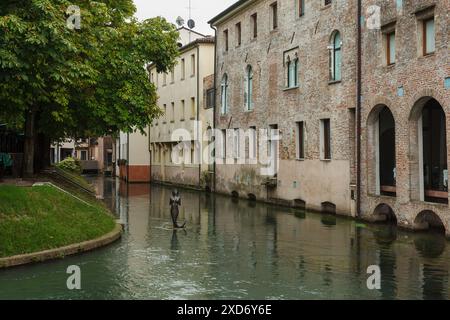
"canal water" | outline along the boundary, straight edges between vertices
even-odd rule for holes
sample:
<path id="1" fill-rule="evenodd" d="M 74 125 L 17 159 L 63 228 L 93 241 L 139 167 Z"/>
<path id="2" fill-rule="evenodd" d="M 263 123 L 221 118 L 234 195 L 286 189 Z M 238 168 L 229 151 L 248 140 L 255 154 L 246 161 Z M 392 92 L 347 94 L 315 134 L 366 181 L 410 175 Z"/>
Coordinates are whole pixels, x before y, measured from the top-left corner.
<path id="1" fill-rule="evenodd" d="M 170 227 L 169 203 L 170 189 L 166 187 L 143 185 L 126 185 L 110 178 L 95 178 L 94 182 L 108 205 L 125 224 L 125 233 L 120 241 L 100 250 L 60 260 L 0 271 L 0 299 L 275 299 L 449 299 L 450 246 L 444 237 L 436 234 L 411 234 L 386 226 L 359 224 L 349 219 L 283 208 L 181 189 L 182 202 L 181 221 L 187 220 L 187 230 L 174 232 Z M 81 267 L 81 290 L 69 291 L 65 285 L 69 275 L 65 272 L 70 264 Z M 367 289 L 367 267 L 377 265 L 381 270 L 381 290 Z"/>

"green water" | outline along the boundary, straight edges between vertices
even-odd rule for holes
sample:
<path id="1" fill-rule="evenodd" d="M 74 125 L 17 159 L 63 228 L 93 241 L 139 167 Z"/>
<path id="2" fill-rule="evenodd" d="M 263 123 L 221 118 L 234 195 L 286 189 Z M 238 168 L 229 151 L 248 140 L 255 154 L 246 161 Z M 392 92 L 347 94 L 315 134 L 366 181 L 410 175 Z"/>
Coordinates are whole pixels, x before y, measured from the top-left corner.
<path id="1" fill-rule="evenodd" d="M 183 205 L 180 219 L 188 222 L 188 230 L 174 232 L 169 229 L 169 204 L 170 188 L 144 185 L 122 185 L 111 179 L 97 179 L 96 183 L 106 202 L 125 223 L 125 234 L 119 242 L 97 251 L 56 261 L 0 271 L 0 299 L 24 298 L 29 299 L 263 299 L 449 299 L 450 248 L 443 236 L 429 234 L 410 234 L 385 226 L 362 225 L 347 219 L 280 208 L 196 192 L 181 190 Z M 78 265 L 81 269 L 81 290 L 68 291 L 66 268 L 71 265 Z M 366 285 L 367 269 L 371 264 L 381 267 L 381 290 L 369 290 Z"/>

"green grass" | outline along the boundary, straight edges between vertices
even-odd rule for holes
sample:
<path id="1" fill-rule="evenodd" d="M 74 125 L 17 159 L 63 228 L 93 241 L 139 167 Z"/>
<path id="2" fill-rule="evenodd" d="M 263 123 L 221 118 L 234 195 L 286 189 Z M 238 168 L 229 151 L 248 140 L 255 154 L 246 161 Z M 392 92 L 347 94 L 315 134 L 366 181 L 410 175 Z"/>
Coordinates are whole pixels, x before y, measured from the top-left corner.
<path id="1" fill-rule="evenodd" d="M 93 186 L 88 183 L 81 175 L 74 172 L 70 172 L 70 171 L 59 168 L 56 168 L 57 172 L 64 177 L 72 181 L 77 184 L 83 188 L 92 192 L 94 192 L 94 190 Z"/>
<path id="2" fill-rule="evenodd" d="M 50 186 L 42 186 L 29 188 L 12 186 L 0 186 L 0 257 L 4 257 L 41 251 L 97 238 L 113 230 L 115 223 L 114 218 L 102 204 L 95 201 L 90 201 L 93 205 L 92 207 Z"/>

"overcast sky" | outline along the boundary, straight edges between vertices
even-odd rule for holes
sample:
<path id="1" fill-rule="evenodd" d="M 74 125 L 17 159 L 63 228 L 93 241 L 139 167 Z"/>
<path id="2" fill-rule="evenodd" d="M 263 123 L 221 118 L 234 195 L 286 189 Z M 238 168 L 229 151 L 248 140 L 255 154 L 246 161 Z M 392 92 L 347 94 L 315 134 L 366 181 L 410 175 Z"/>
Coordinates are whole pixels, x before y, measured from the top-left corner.
<path id="1" fill-rule="evenodd" d="M 140 20 L 157 16 L 162 16 L 174 24 L 176 19 L 180 15 L 187 23 L 189 16 L 189 0 L 134 0 L 137 10 L 136 16 Z M 197 26 L 194 30 L 204 34 L 212 34 L 214 33 L 207 23 L 210 19 L 237 1 L 238 0 L 191 0 L 192 11 L 192 17 L 195 21 Z"/>

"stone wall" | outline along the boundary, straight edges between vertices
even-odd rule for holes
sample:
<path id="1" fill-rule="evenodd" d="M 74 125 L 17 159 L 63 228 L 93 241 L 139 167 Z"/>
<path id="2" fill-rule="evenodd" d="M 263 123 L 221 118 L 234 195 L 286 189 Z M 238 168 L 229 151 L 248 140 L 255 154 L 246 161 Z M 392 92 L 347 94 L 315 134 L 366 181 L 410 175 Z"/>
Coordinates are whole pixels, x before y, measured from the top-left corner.
<path id="1" fill-rule="evenodd" d="M 243 198 L 253 193 L 261 200 L 285 200 L 290 202 L 296 199 L 303 200 L 308 208 L 320 210 L 326 201 L 335 204 L 337 213 L 349 215 L 354 213 L 354 202 L 351 197 L 354 180 L 354 109 L 356 105 L 355 83 L 356 67 L 356 9 L 352 1 L 334 1 L 330 6 L 324 6 L 322 1 L 307 1 L 303 17 L 298 14 L 297 1 L 278 1 L 278 29 L 271 30 L 271 5 L 273 0 L 256 1 L 217 25 L 217 93 L 216 124 L 219 129 L 234 128 L 248 129 L 251 125 L 260 130 L 276 124 L 281 132 L 279 171 L 276 188 L 268 189 L 262 184 L 266 178 L 259 174 L 260 165 L 218 165 L 216 172 L 216 191 L 229 194 L 236 190 Z M 329 47 L 334 31 L 339 31 L 342 38 L 342 81 L 331 82 L 329 74 Z M 320 119 L 330 118 L 331 124 L 331 160 L 322 160 L 320 152 Z M 295 54 L 299 57 L 299 87 L 286 89 L 286 57 Z M 252 66 L 254 74 L 253 94 L 254 110 L 249 112 L 244 110 L 244 75 L 248 65 Z M 297 160 L 296 151 L 296 124 L 299 120 L 305 122 L 305 159 Z M 221 115 L 220 82 L 226 72 L 229 80 L 229 114 Z M 251 16 L 257 12 L 258 26 L 258 37 L 252 40 Z M 240 21 L 242 32 L 242 44 L 238 46 L 236 40 L 236 25 Z M 227 28 L 229 36 L 229 51 L 224 50 L 224 32 Z M 239 180 L 246 180 L 239 186 Z"/>
<path id="2" fill-rule="evenodd" d="M 365 0 L 363 6 L 363 12 L 371 5 L 376 4 L 381 7 L 381 30 L 371 30 L 364 26 L 363 33 L 363 89 L 362 122 L 362 214 L 366 217 L 375 219 L 376 209 L 382 203 L 391 206 L 400 226 L 416 229 L 416 218 L 422 211 L 429 210 L 439 216 L 449 233 L 450 229 L 450 212 L 448 204 L 439 204 L 426 202 L 421 199 L 420 173 L 419 130 L 418 120 L 425 102 L 432 98 L 437 100 L 446 114 L 447 129 L 447 146 L 449 145 L 450 109 L 450 90 L 445 85 L 445 79 L 450 76 L 450 65 L 448 53 L 450 1 L 420 0 L 404 0 L 398 8 L 395 1 L 372 1 Z M 377 192 L 376 144 L 374 138 L 374 120 L 378 114 L 381 105 L 388 107 L 395 121 L 396 171 L 396 197 L 380 196 Z M 435 29 L 436 49 L 434 53 L 424 57 L 422 47 L 422 19 L 433 16 L 435 20 Z M 396 31 L 396 64 L 387 66 L 386 57 L 386 30 Z M 450 151 L 447 147 L 448 159 L 450 159 Z"/>

